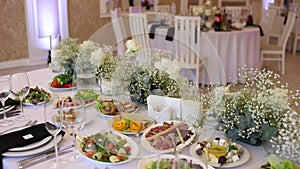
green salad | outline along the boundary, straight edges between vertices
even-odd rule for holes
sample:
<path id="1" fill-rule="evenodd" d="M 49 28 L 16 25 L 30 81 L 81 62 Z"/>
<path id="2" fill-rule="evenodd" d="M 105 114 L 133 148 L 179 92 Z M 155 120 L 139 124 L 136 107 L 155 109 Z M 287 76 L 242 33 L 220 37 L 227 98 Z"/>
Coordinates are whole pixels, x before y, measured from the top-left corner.
<path id="1" fill-rule="evenodd" d="M 92 90 L 88 89 L 83 89 L 85 90 L 81 90 L 77 91 L 77 92 L 74 97 L 77 99 L 79 98 L 86 102 L 86 103 L 90 103 L 89 102 L 97 100 L 99 98 L 100 94 L 96 93 Z"/>
<path id="2" fill-rule="evenodd" d="M 42 88 L 41 88 L 37 86 L 34 88 L 30 88 L 28 95 L 26 95 L 24 99 L 22 101 L 25 105 L 27 103 L 32 104 L 36 104 L 40 103 L 44 101 L 45 98 L 47 103 L 48 102 L 49 102 L 51 96 L 50 93 L 49 93 Z"/>
<path id="3" fill-rule="evenodd" d="M 152 161 L 148 163 L 145 167 L 145 169 L 171 169 L 175 166 L 173 166 L 174 162 L 174 159 L 164 158 L 159 161 L 160 162 L 156 161 Z M 177 168 L 184 169 L 195 169 L 202 168 L 201 165 L 192 163 L 193 162 L 186 160 L 188 159 L 181 158 L 179 162 L 179 165 L 181 165 Z M 158 165 L 160 166 L 157 166 Z"/>

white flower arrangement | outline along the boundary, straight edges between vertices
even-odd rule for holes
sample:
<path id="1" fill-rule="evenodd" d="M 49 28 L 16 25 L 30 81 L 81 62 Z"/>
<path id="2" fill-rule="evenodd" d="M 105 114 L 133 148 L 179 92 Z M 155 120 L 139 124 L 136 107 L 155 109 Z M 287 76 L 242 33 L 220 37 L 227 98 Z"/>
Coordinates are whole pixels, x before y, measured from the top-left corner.
<path id="1" fill-rule="evenodd" d="M 287 85 L 282 85 L 280 81 L 280 76 L 271 71 L 263 70 L 259 71 L 243 67 L 241 70 L 242 74 L 239 74 L 240 80 L 244 81 L 243 86 L 235 83 L 226 87 L 217 87 L 202 96 L 201 108 L 207 117 L 218 117 L 220 127 L 226 134 L 228 138 L 245 142 L 252 145 L 266 145 L 271 144 L 272 149 L 265 149 L 270 153 L 282 158 L 293 158 L 299 160 L 300 155 L 296 152 L 300 150 L 300 114 L 295 112 L 293 109 L 294 106 L 298 106 L 298 102 L 300 99 L 299 89 L 294 92 L 287 90 Z M 232 88 L 236 88 L 236 91 L 231 91 Z"/>
<path id="2" fill-rule="evenodd" d="M 127 54 L 131 54 L 136 55 L 136 53 L 140 51 L 141 49 L 142 51 L 142 46 L 138 44 L 136 40 L 135 39 L 132 39 L 128 40 L 125 44 L 127 48 L 126 52 Z"/>

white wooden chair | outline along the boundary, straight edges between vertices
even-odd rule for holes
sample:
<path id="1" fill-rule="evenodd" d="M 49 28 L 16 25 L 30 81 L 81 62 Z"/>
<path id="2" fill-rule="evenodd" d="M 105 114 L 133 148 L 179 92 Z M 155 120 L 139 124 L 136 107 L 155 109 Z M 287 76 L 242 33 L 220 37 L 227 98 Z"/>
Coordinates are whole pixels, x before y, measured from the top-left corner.
<path id="1" fill-rule="evenodd" d="M 111 10 L 111 16 L 112 24 L 114 31 L 116 39 L 117 45 L 117 50 L 118 56 L 122 56 L 124 53 L 125 49 L 124 45 L 124 41 L 126 38 L 126 32 L 123 20 L 122 19 L 122 15 L 121 8 L 116 8 L 115 10 Z"/>
<path id="2" fill-rule="evenodd" d="M 132 6 L 130 7 L 129 8 L 129 13 L 142 13 L 142 6 Z"/>
<path id="3" fill-rule="evenodd" d="M 201 71 L 203 66 L 205 63 L 205 58 L 201 57 L 200 54 L 200 37 L 201 33 L 200 22 L 200 17 L 184 16 L 175 16 L 175 55 L 182 64 L 183 62 L 182 68 L 185 69 L 194 69 L 195 71 L 195 83 L 197 84 L 197 88 L 200 83 L 199 76 L 200 78 L 200 71 L 204 72 L 205 71 Z M 202 81 L 202 86 L 204 86 L 204 80 Z M 202 78 L 204 79 L 204 73 L 203 73 Z"/>
<path id="4" fill-rule="evenodd" d="M 269 35 L 271 31 L 275 16 L 275 12 L 272 10 L 264 10 L 262 13 L 261 19 L 260 21 L 260 25 L 262 28 L 264 33 L 264 37 L 263 37 L 261 42 L 266 44 L 270 44 L 269 43 L 270 40 Z"/>
<path id="5" fill-rule="evenodd" d="M 227 13 L 227 14 L 231 14 L 232 18 L 232 20 L 233 22 L 238 21 L 239 21 L 240 16 L 241 18 L 242 11 L 242 7 L 238 6 L 226 6 L 225 9 Z"/>
<path id="6" fill-rule="evenodd" d="M 170 13 L 170 5 L 156 5 L 155 4 L 154 9 L 155 12 L 166 13 Z"/>
<path id="7" fill-rule="evenodd" d="M 276 61 L 281 62 L 281 72 L 284 76 L 285 70 L 285 54 L 286 46 L 288 39 L 293 27 L 295 20 L 296 14 L 292 12 L 289 12 L 287 22 L 280 37 L 277 45 L 270 45 L 266 44 L 265 46 L 264 43 L 261 47 L 261 56 L 260 54 L 261 60 L 260 67 L 262 67 L 263 62 L 266 61 Z M 278 64 L 278 65 L 280 69 L 280 64 Z"/>
<path id="8" fill-rule="evenodd" d="M 150 49 L 150 45 L 148 33 L 149 33 L 147 25 L 147 18 L 146 14 L 140 13 L 130 13 L 129 16 L 130 29 L 132 37 L 137 40 L 138 44 L 142 45 L 143 49 Z"/>
<path id="9" fill-rule="evenodd" d="M 299 39 L 300 41 L 300 28 L 298 23 L 296 27 L 294 26 L 293 32 L 292 32 L 294 37 L 293 48 L 293 55 L 297 54 L 296 53 L 297 47 L 297 43 Z M 300 8 L 298 8 L 296 16 L 298 18 L 300 18 Z"/>

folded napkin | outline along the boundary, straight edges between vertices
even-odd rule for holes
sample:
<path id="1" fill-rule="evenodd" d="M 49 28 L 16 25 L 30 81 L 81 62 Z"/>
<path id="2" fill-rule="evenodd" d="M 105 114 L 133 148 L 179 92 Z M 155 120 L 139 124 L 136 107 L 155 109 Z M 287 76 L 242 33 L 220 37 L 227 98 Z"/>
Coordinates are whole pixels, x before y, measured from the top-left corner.
<path id="1" fill-rule="evenodd" d="M 174 36 L 175 32 L 175 27 L 171 27 L 169 28 L 168 29 L 167 34 L 165 39 L 169 41 L 173 41 Z"/>
<path id="2" fill-rule="evenodd" d="M 259 25 L 254 24 L 250 25 L 246 25 L 246 27 L 258 27 L 260 31 L 260 36 L 264 36 L 264 33 L 262 27 Z"/>
<path id="3" fill-rule="evenodd" d="M 5 106 L 14 105 L 19 106 L 20 105 L 20 101 L 17 101 L 11 98 L 8 98 L 5 102 Z M 0 108 L 2 108 L 3 107 L 1 101 L 0 104 Z"/>
<path id="4" fill-rule="evenodd" d="M 46 130 L 44 122 L 41 124 L 36 125 L 14 132 L 10 133 L 0 136 L 0 154 L 1 152 L 0 159 L 1 163 L 0 164 L 2 163 L 2 154 L 11 148 L 20 147 L 24 146 L 40 141 L 45 138 L 52 135 Z M 60 134 L 64 135 L 64 132 L 62 131 L 58 134 Z M 2 166 L 1 164 L 0 169 Z"/>
<path id="5" fill-rule="evenodd" d="M 153 24 L 150 29 L 149 36 L 150 39 L 154 39 L 155 35 L 155 31 L 157 27 L 162 26 L 168 26 L 165 24 Z"/>
<path id="6" fill-rule="evenodd" d="M 173 111 L 172 111 L 171 107 L 168 106 L 162 109 L 163 110 L 156 109 L 158 108 L 153 107 L 150 105 L 148 105 L 148 116 L 152 118 L 157 122 L 162 122 L 172 120 L 174 119 Z"/>

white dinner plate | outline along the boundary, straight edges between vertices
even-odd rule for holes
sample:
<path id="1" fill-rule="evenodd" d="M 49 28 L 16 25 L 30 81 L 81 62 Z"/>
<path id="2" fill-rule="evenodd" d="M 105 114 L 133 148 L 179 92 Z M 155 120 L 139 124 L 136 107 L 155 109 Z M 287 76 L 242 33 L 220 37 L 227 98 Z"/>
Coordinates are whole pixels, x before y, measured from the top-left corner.
<path id="1" fill-rule="evenodd" d="M 138 169 L 145 169 L 148 164 L 153 161 L 157 161 L 158 157 L 159 156 L 155 156 L 151 155 L 152 156 L 148 156 L 140 160 L 138 164 Z M 197 164 L 201 166 L 202 168 L 206 169 L 205 164 L 201 161 L 197 159 L 186 155 L 180 154 L 177 156 L 182 159 L 186 159 L 189 163 L 191 160 L 193 164 Z M 174 155 L 170 154 L 161 154 L 159 157 L 159 159 L 165 158 L 166 159 L 173 159 L 174 157 Z M 213 167 L 209 166 L 208 165 L 208 169 L 214 169 Z"/>
<path id="2" fill-rule="evenodd" d="M 22 151 L 12 152 L 9 151 L 2 154 L 3 156 L 10 157 L 20 157 L 32 155 L 36 154 L 41 153 L 53 147 L 54 147 L 55 140 L 53 139 L 46 144 L 45 145 L 38 148 L 26 151 Z M 58 143 L 62 140 L 62 136 L 60 133 L 57 137 L 57 143 Z"/>
<path id="3" fill-rule="evenodd" d="M 66 91 L 74 89 L 76 89 L 76 86 L 75 86 L 68 88 L 59 88 L 51 87 L 51 82 L 49 82 L 48 85 L 49 89 L 53 91 L 59 92 L 60 91 Z"/>
<path id="4" fill-rule="evenodd" d="M 123 113 L 126 113 L 124 112 L 117 112 L 118 114 L 111 115 L 109 114 L 103 114 L 99 109 L 95 108 L 99 115 L 104 117 L 109 118 L 119 115 Z M 140 106 L 137 106 L 134 111 L 130 112 L 131 113 L 136 113 L 138 111 L 139 107 Z M 118 101 L 114 101 L 116 105 L 118 102 Z"/>
<path id="5" fill-rule="evenodd" d="M 236 147 L 237 145 L 238 149 L 243 148 L 244 150 L 244 151 L 239 160 L 235 162 L 230 163 L 226 163 L 221 166 L 218 164 L 212 163 L 208 161 L 208 164 L 215 167 L 222 168 L 231 168 L 239 166 L 247 162 L 250 158 L 250 154 L 248 150 L 240 144 L 236 143 Z M 203 159 L 198 155 L 196 153 L 196 147 L 198 142 L 194 144 L 190 147 L 190 153 L 192 157 L 199 159 L 203 161 L 205 159 Z M 217 137 L 225 139 L 223 138 L 225 137 L 221 135 L 220 132 L 217 131 L 209 137 L 213 139 Z M 200 142 L 205 140 L 207 135 L 208 134 L 203 134 L 205 135 L 200 136 L 198 140 L 200 141 Z"/>
<path id="6" fill-rule="evenodd" d="M 135 113 L 124 113 L 121 115 L 117 115 L 107 120 L 106 123 L 107 127 L 111 130 L 122 134 L 136 134 L 136 132 L 127 132 L 115 130 L 113 127 L 113 124 L 114 120 L 117 120 L 121 118 L 125 117 L 132 120 L 139 121 L 143 120 L 152 121 L 152 123 L 147 124 L 146 129 L 145 129 L 139 132 L 142 133 L 147 129 L 147 128 L 153 124 L 154 120 L 150 117 L 149 116 Z"/>
<path id="7" fill-rule="evenodd" d="M 13 152 L 20 151 L 18 152 L 22 151 L 26 151 L 40 147 L 44 145 L 50 141 L 52 138 L 53 140 L 53 136 L 49 136 L 45 138 L 40 141 L 34 143 L 21 147 L 17 147 L 9 149 L 8 151 Z"/>
<path id="8" fill-rule="evenodd" d="M 5 106 L 5 111 L 7 112 L 13 109 L 14 107 L 15 109 L 15 105 L 8 105 L 10 106 Z M 4 113 L 3 108 L 0 108 L 0 114 L 3 114 Z"/>
<path id="9" fill-rule="evenodd" d="M 150 143 L 145 136 L 151 129 L 158 126 L 162 126 L 163 124 L 163 122 L 161 122 L 147 128 L 144 132 L 141 138 L 141 143 L 144 148 L 149 151 L 156 153 L 169 153 L 174 151 L 174 149 L 173 147 L 169 149 L 163 150 L 159 150 L 152 147 Z M 176 146 L 179 149 L 181 149 L 190 144 L 193 139 L 194 139 L 195 135 L 195 130 L 191 127 L 189 127 L 189 131 L 190 129 L 194 134 L 187 140 L 183 143 L 180 144 Z M 164 121 L 170 123 L 172 122 L 176 122 L 177 123 L 181 121 Z"/>
<path id="10" fill-rule="evenodd" d="M 95 160 L 86 156 L 85 156 L 84 152 L 80 149 L 78 150 L 82 156 L 88 160 L 89 161 L 95 164 L 95 165 L 99 164 L 112 165 L 117 165 L 129 162 L 130 161 L 136 157 L 138 153 L 138 146 L 134 140 L 133 140 L 129 137 L 125 135 L 119 133 L 113 132 L 111 132 L 119 136 L 124 139 L 126 139 L 127 143 L 131 148 L 131 156 L 130 154 L 128 160 L 123 161 L 114 163 L 108 162 L 104 162 Z"/>

